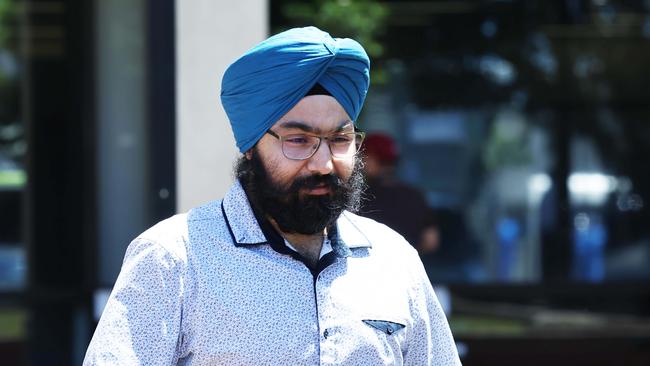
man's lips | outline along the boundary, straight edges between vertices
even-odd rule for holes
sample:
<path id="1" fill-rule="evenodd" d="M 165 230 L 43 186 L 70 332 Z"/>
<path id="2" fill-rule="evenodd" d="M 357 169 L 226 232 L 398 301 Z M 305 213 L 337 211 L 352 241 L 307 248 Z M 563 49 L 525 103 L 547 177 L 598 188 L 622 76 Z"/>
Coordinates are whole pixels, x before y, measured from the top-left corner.
<path id="1" fill-rule="evenodd" d="M 311 188 L 307 188 L 305 189 L 307 194 L 314 195 L 322 195 L 329 194 L 331 191 L 328 185 L 326 184 L 320 184 L 316 186 Z"/>

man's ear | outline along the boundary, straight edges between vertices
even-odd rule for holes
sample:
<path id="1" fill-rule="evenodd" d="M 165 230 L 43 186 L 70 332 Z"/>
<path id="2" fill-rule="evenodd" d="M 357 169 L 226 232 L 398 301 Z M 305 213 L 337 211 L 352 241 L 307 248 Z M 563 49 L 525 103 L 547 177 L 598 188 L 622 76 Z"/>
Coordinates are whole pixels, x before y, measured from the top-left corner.
<path id="1" fill-rule="evenodd" d="M 245 156 L 247 160 L 251 160 L 252 158 L 252 149 L 250 149 L 244 153 L 244 157 Z"/>

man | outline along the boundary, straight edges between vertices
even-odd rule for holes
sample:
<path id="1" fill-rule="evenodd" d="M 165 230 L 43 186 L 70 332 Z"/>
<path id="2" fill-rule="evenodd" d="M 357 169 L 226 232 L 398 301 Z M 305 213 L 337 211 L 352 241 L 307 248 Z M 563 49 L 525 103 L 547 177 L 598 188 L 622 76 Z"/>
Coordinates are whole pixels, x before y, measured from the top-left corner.
<path id="1" fill-rule="evenodd" d="M 86 355 L 85 364 L 208 365 L 451 365 L 460 364 L 448 325 L 415 252 L 401 236 L 382 225 L 348 212 L 358 205 L 362 184 L 358 151 L 364 135 L 353 128 L 369 85 L 369 61 L 363 48 L 353 40 L 333 38 L 314 27 L 290 30 L 271 37 L 246 53 L 228 68 L 222 82 L 222 103 L 229 117 L 238 147 L 243 154 L 236 167 L 237 180 L 222 201 L 216 201 L 161 222 L 135 239 L 127 250 L 123 266 Z"/>

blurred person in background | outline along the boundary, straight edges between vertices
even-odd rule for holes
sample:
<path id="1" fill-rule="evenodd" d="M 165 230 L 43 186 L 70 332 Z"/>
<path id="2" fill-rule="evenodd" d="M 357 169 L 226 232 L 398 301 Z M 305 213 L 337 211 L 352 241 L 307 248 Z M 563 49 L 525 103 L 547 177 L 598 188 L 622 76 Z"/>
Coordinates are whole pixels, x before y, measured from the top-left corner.
<path id="1" fill-rule="evenodd" d="M 408 242 L 415 246 L 421 255 L 429 255 L 434 253 L 438 250 L 440 243 L 440 236 L 436 218 L 434 213 L 428 205 L 425 195 L 418 189 L 402 181 L 397 177 L 396 172 L 399 159 L 399 151 L 395 140 L 387 134 L 378 132 L 368 134 L 364 143 L 365 162 L 364 171 L 368 187 L 360 214 L 385 224 L 405 237 Z"/>
<path id="2" fill-rule="evenodd" d="M 433 282 L 460 282 L 468 280 L 479 280 L 484 277 L 483 271 L 478 261 L 478 247 L 476 242 L 471 238 L 461 214 L 455 210 L 447 208 L 431 208 L 427 203 L 426 196 L 419 189 L 400 180 L 396 174 L 400 156 L 396 141 L 388 134 L 377 132 L 368 134 L 364 142 L 364 171 L 367 183 L 367 187 L 360 214 L 385 224 L 402 235 L 416 248 L 425 267 L 427 274 Z"/>
<path id="3" fill-rule="evenodd" d="M 130 243 L 119 276 L 88 349 L 84 364 L 211 365 L 459 365 L 460 361 L 447 321 L 415 250 L 402 237 L 385 226 L 352 213 L 358 208 L 363 185 L 360 159 L 356 156 L 365 135 L 354 127 L 369 87 L 369 60 L 363 48 L 355 40 L 334 38 L 314 27 L 292 29 L 274 36 L 245 53 L 227 69 L 222 81 L 221 98 L 241 154 L 235 169 L 237 179 L 225 197 L 158 223 Z"/>

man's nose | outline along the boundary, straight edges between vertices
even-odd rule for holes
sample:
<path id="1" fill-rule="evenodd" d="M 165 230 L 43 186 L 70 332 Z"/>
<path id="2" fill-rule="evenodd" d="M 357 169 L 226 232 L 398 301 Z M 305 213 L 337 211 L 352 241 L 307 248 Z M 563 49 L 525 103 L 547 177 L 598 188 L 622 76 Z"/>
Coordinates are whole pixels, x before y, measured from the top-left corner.
<path id="1" fill-rule="evenodd" d="M 318 173 L 322 175 L 328 174 L 333 171 L 333 163 L 331 153 L 327 141 L 323 140 L 320 145 L 318 149 L 314 154 L 308 161 L 308 168 L 311 172 Z"/>

